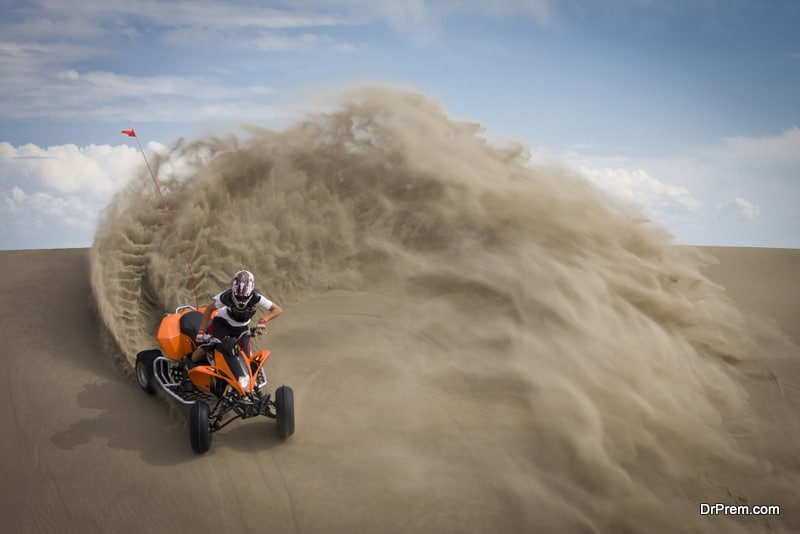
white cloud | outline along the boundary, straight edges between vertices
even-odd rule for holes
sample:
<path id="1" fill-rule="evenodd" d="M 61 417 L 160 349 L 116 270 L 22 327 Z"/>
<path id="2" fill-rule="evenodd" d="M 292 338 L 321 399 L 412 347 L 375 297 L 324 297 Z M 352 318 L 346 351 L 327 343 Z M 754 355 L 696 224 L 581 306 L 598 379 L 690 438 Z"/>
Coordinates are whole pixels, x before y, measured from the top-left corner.
<path id="1" fill-rule="evenodd" d="M 88 220 L 94 220 L 95 214 L 78 196 L 71 195 L 63 197 L 59 197 L 41 191 L 28 194 L 21 188 L 14 186 L 10 195 L 4 192 L 0 193 L 4 198 L 5 204 L 9 207 L 9 211 L 15 215 L 37 213 L 44 215 L 51 218 L 56 218 L 70 226 L 76 226 L 84 229 L 92 228 Z"/>
<path id="2" fill-rule="evenodd" d="M 2 165 L 0 172 L 0 184 L 19 183 L 20 179 L 26 183 L 60 193 L 79 193 L 95 197 L 109 195 L 130 176 L 129 171 L 137 164 L 141 164 L 141 157 L 134 148 L 126 146 L 90 145 L 85 147 L 78 147 L 72 144 L 55 146 L 44 148 L 31 144 L 15 147 L 6 142 L 0 142 L 0 161 Z"/>
<path id="3" fill-rule="evenodd" d="M 58 72 L 56 77 L 69 86 L 64 85 L 65 93 L 76 95 L 82 92 L 89 92 L 93 98 L 144 98 L 152 96 L 167 97 L 171 96 L 196 100 L 224 100 L 250 94 L 265 94 L 272 90 L 261 85 L 238 87 L 220 84 L 212 80 L 199 77 L 184 77 L 171 75 L 138 77 L 102 71 L 92 71 L 81 74 L 74 70 Z"/>
<path id="4" fill-rule="evenodd" d="M 95 39 L 120 35 L 132 38 L 145 35 L 141 29 L 142 24 L 156 27 L 158 32 L 148 32 L 147 37 L 164 38 L 169 42 L 196 45 L 204 40 L 233 42 L 237 34 L 253 29 L 280 30 L 318 29 L 331 27 L 383 23 L 419 42 L 429 41 L 442 21 L 454 15 L 465 13 L 496 18 L 527 17 L 540 24 L 547 24 L 553 16 L 552 0 L 498 0 L 491 2 L 476 0 L 389 0 L 382 2 L 367 0 L 346 0 L 335 2 L 324 0 L 285 0 L 272 3 L 271 8 L 233 0 L 222 1 L 166 2 L 158 0 L 144 0 L 136 3 L 120 0 L 97 2 L 93 0 L 75 0 L 68 2 L 57 0 L 39 0 L 36 11 L 25 6 L 22 21 L 4 24 L 2 28 L 7 38 L 19 40 L 35 34 L 41 39 Z"/>
<path id="5" fill-rule="evenodd" d="M 586 143 L 579 143 L 571 145 L 568 147 L 572 150 L 582 150 L 594 148 L 595 144 L 594 142 L 588 142 Z"/>
<path id="6" fill-rule="evenodd" d="M 589 179 L 620 197 L 637 202 L 650 214 L 684 242 L 703 244 L 734 244 L 756 246 L 800 247 L 800 212 L 797 208 L 797 200 L 800 196 L 798 173 L 800 166 L 800 129 L 793 127 L 777 134 L 759 137 L 737 136 L 723 139 L 717 144 L 685 153 L 653 158 L 628 158 L 617 155 L 583 156 L 575 152 L 564 154 L 564 158 L 583 171 Z"/>
<path id="7" fill-rule="evenodd" d="M 335 3 L 335 9 L 354 24 L 382 23 L 387 25 L 400 34 L 409 38 L 419 45 L 427 45 L 434 41 L 440 27 L 447 20 L 457 15 L 466 14 L 497 19 L 510 18 L 521 18 L 532 20 L 539 25 L 547 25 L 553 17 L 552 0 L 497 0 L 490 2 L 479 0 L 389 0 L 378 2 L 371 0 L 343 0 Z M 330 11 L 333 7 L 334 3 L 323 0 L 294 0 L 291 5 L 314 11 Z"/>
<path id="8" fill-rule="evenodd" d="M 74 35 L 90 35 L 89 28 L 110 33 L 129 26 L 128 19 L 167 26 L 182 27 L 228 28 L 259 27 L 277 29 L 319 27 L 346 24 L 348 20 L 324 13 L 304 12 L 293 9 L 278 9 L 262 7 L 248 3 L 229 1 L 164 2 L 160 0 L 145 0 L 135 3 L 124 0 L 107 0 L 103 2 L 92 0 L 73 0 L 67 3 L 60 0 L 40 0 L 34 16 L 26 18 L 24 23 L 29 28 L 34 23 L 39 31 L 46 30 L 52 24 L 51 31 L 70 32 Z M 65 19 L 71 23 L 58 29 L 54 22 Z M 104 21 L 104 25 L 97 25 L 96 21 Z"/>
<path id="9" fill-rule="evenodd" d="M 9 208 L 11 211 L 16 213 L 18 210 L 15 206 L 23 203 L 26 197 L 26 196 L 23 190 L 16 186 L 13 186 L 11 194 Z"/>
<path id="10" fill-rule="evenodd" d="M 254 27 L 276 29 L 290 29 L 333 26 L 352 23 L 345 18 L 324 14 L 265 8 L 252 5 L 239 5 L 235 3 L 223 2 L 166 3 L 159 1 L 149 1 L 144 6 L 122 2 L 117 5 L 121 11 L 131 14 L 141 14 L 143 10 L 147 10 L 153 20 L 165 25 L 178 26 L 200 26 L 208 28 L 233 28 Z"/>
<path id="11" fill-rule="evenodd" d="M 409 28 L 412 24 L 429 23 L 433 19 L 442 19 L 457 13 L 468 13 L 501 18 L 521 15 L 533 17 L 538 23 L 547 23 L 553 15 L 552 0 L 497 0 L 490 2 L 479 0 L 390 0 L 382 2 L 375 2 L 371 0 L 344 0 L 336 3 L 337 7 L 350 13 L 361 13 L 363 17 L 387 21 L 401 28 Z M 324 9 L 332 3 L 318 0 L 296 0 L 294 4 L 308 7 L 310 9 Z"/>
<path id="12" fill-rule="evenodd" d="M 97 24 L 97 19 L 90 15 L 84 15 L 68 10 L 56 12 L 51 11 L 41 4 L 38 9 L 32 9 L 32 5 L 19 9 L 22 13 L 18 21 L 9 15 L 13 15 L 13 8 L 9 9 L 3 13 L 7 16 L 1 26 L 4 38 L 19 41 L 27 41 L 34 37 L 47 42 L 68 39 L 96 39 L 113 32 L 121 31 L 119 24 Z M 62 8 L 69 4 L 63 3 Z"/>
<path id="13" fill-rule="evenodd" d="M 41 147 L 31 144 L 15 147 L 6 142 L 0 142 L 0 248 L 53 248 L 69 243 L 73 246 L 89 246 L 95 229 L 98 214 L 107 204 L 114 192 L 140 173 L 144 163 L 137 149 L 127 146 L 92 145 L 80 147 L 71 144 L 47 147 Z"/>
<path id="14" fill-rule="evenodd" d="M 669 227 L 673 220 L 695 217 L 703 210 L 704 202 L 693 193 L 690 188 L 661 175 L 650 168 L 646 161 L 636 161 L 619 155 L 587 156 L 581 155 L 577 149 L 584 145 L 588 149 L 594 148 L 594 143 L 583 145 L 573 145 L 569 152 L 555 151 L 542 147 L 538 147 L 532 151 L 532 161 L 548 164 L 565 164 L 604 191 L 619 199 L 639 207 L 645 215 Z"/>
<path id="15" fill-rule="evenodd" d="M 31 248 L 89 247 L 93 239 L 99 215 L 115 193 L 132 180 L 147 180 L 148 189 L 151 184 L 142 155 L 136 149 L 126 145 L 112 146 L 91 145 L 83 147 L 72 145 L 41 147 L 29 144 L 17 148 L 3 141 L 0 145 L 0 249 Z M 151 164 L 159 157 L 163 158 L 158 169 L 162 189 L 166 180 L 182 180 L 195 175 L 198 169 L 207 165 L 211 153 L 203 150 L 190 152 L 173 151 L 158 143 L 150 143 L 145 151 Z"/>
<path id="16" fill-rule="evenodd" d="M 776 162 L 791 162 L 796 163 L 800 162 L 800 128 L 795 126 L 777 135 L 762 137 L 756 137 L 738 136 L 726 138 L 722 146 L 712 150 L 712 153 L 725 154 L 730 158 L 741 160 L 770 160 Z"/>
<path id="17" fill-rule="evenodd" d="M 355 23 L 354 19 L 318 10 L 302 11 L 291 5 L 284 9 L 265 8 L 245 2 L 143 2 L 78 0 L 69 2 L 42 0 L 33 4 L 11 3 L 0 23 L 0 118 L 19 120 L 34 118 L 117 121 L 132 116 L 142 120 L 175 121 L 221 119 L 273 120 L 282 118 L 267 106 L 277 91 L 256 74 L 263 67 L 264 51 L 286 53 L 297 50 L 347 53 L 357 49 L 345 42 L 339 42 L 320 31 L 327 28 Z M 141 64 L 153 55 L 153 46 L 158 46 L 158 59 L 149 66 Z M 137 66 L 136 72 L 118 72 L 132 64 Z M 108 58 L 100 69 L 93 62 L 102 57 Z M 226 55 L 223 64 L 218 63 L 220 54 Z"/>
<path id="18" fill-rule="evenodd" d="M 743 198 L 738 197 L 733 200 L 738 206 L 741 212 L 747 219 L 754 220 L 758 217 L 760 213 L 760 209 L 756 206 L 750 202 Z"/>
<path id="19" fill-rule="evenodd" d="M 269 32 L 271 33 L 263 33 L 252 40 L 252 45 L 259 50 L 270 51 L 284 51 L 304 49 L 313 46 L 322 42 L 331 40 L 318 35 L 307 33 L 297 36 L 290 36 L 283 34 Z"/>
<path id="20" fill-rule="evenodd" d="M 443 19 L 462 13 L 499 17 L 526 16 L 542 22 L 550 16 L 550 0 L 503 0 L 499 2 L 407 0 L 380 2 L 349 0 L 335 3 L 322 0 L 279 1 L 268 7 L 241 1 L 164 2 L 151 0 L 135 3 L 122 0 L 73 0 L 40 0 L 35 3 L 11 2 L 0 25 L 0 119 L 20 120 L 35 118 L 114 121 L 133 116 L 139 121 L 234 120 L 276 121 L 285 118 L 269 106 L 279 96 L 259 72 L 273 55 L 314 51 L 319 58 L 335 54 L 347 55 L 363 50 L 364 45 L 342 41 L 332 29 L 352 25 L 384 24 L 420 43 L 430 39 Z M 147 67 L 136 56 L 152 57 L 154 45 L 164 55 Z M 137 65 L 137 72 L 119 72 L 115 64 L 124 69 L 133 62 Z M 226 58 L 220 68 L 219 58 L 222 53 Z M 107 58 L 101 67 L 94 61 Z"/>
<path id="21" fill-rule="evenodd" d="M 626 200 L 637 202 L 650 209 L 662 209 L 669 206 L 681 208 L 691 211 L 697 211 L 702 203 L 693 197 L 687 188 L 665 183 L 651 176 L 643 168 L 599 168 L 581 167 L 582 173 L 598 186 Z"/>
<path id="22" fill-rule="evenodd" d="M 265 120 L 280 118 L 281 114 L 268 106 L 268 98 L 275 94 L 274 88 L 261 84 L 248 84 L 224 83 L 205 77 L 167 75 L 159 76 L 132 76 L 103 71 L 79 72 L 71 68 L 34 82 L 38 74 L 29 76 L 18 74 L 17 82 L 0 82 L 4 95 L 0 100 L 6 102 L 3 119 L 22 119 L 34 117 L 46 117 L 50 119 L 67 119 L 119 121 L 121 117 L 135 116 L 139 120 L 183 121 L 187 119 L 202 120 L 211 118 Z"/>

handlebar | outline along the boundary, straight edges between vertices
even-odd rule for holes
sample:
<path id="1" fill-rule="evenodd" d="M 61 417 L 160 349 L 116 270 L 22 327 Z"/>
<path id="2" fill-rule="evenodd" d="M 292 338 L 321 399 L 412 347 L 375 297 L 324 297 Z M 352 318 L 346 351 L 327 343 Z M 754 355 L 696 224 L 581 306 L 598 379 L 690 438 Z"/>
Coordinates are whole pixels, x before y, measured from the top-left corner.
<path id="1" fill-rule="evenodd" d="M 204 343 L 198 346 L 205 347 L 209 347 L 221 343 L 220 339 L 215 337 L 211 337 L 208 333 L 203 336 Z M 250 328 L 245 330 L 239 334 L 236 339 L 237 342 L 241 340 L 243 337 L 256 335 L 256 328 Z"/>

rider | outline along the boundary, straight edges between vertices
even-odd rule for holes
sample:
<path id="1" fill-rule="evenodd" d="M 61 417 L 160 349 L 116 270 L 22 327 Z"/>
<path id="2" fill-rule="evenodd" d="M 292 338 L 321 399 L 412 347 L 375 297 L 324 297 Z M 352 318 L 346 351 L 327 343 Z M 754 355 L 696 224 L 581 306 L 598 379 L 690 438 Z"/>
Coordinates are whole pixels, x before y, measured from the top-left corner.
<path id="1" fill-rule="evenodd" d="M 207 306 L 203 314 L 196 338 L 197 347 L 187 362 L 187 366 L 192 366 L 202 360 L 206 354 L 206 349 L 199 345 L 204 342 L 205 328 L 213 311 L 219 309 L 208 329 L 208 334 L 219 339 L 231 336 L 237 337 L 248 328 L 250 321 L 259 308 L 267 310 L 268 314 L 260 319 L 256 330 L 258 334 L 262 333 L 267 322 L 279 316 L 283 312 L 282 308 L 255 290 L 255 282 L 253 274 L 246 270 L 240 270 L 234 276 L 231 283 L 231 289 L 223 291 L 212 298 L 212 302 Z M 250 356 L 250 345 L 249 336 L 245 336 L 240 345 L 247 355 Z"/>

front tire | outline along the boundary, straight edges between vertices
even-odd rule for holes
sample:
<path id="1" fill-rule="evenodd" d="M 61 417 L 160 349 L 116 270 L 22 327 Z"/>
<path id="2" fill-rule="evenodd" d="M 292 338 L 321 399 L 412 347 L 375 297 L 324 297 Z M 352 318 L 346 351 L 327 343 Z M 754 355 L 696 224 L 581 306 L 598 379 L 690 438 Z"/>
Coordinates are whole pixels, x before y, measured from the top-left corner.
<path id="1" fill-rule="evenodd" d="M 142 390 L 153 396 L 156 392 L 154 380 L 153 363 L 156 357 L 160 356 L 160 352 L 156 350 L 143 351 L 137 354 L 135 368 L 137 380 Z"/>
<path id="2" fill-rule="evenodd" d="M 275 393 L 276 418 L 278 435 L 281 439 L 285 439 L 295 433 L 295 420 L 294 409 L 293 390 L 288 386 L 280 386 Z"/>
<path id="3" fill-rule="evenodd" d="M 209 405 L 202 401 L 196 401 L 192 406 L 190 412 L 189 428 L 190 432 L 190 440 L 192 448 L 196 453 L 201 454 L 206 452 L 210 449 L 212 437 L 209 426 Z"/>

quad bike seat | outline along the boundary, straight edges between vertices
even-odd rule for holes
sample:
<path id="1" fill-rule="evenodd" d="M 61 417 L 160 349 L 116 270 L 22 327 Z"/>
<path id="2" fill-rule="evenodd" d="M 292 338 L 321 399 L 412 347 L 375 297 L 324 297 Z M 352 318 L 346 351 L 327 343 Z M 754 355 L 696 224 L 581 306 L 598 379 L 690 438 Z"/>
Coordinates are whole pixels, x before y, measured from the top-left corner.
<path id="1" fill-rule="evenodd" d="M 193 340 L 196 336 L 200 326 L 203 314 L 198 311 L 190 311 L 180 316 L 180 329 L 181 333 L 187 335 Z"/>

